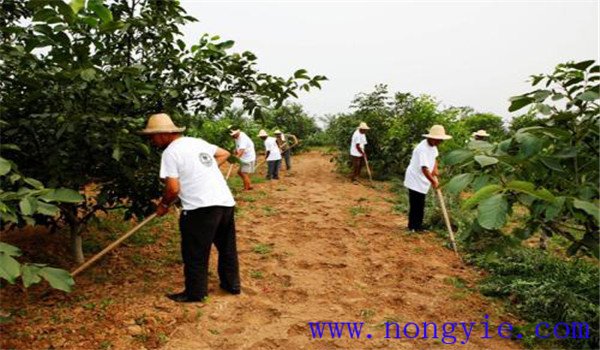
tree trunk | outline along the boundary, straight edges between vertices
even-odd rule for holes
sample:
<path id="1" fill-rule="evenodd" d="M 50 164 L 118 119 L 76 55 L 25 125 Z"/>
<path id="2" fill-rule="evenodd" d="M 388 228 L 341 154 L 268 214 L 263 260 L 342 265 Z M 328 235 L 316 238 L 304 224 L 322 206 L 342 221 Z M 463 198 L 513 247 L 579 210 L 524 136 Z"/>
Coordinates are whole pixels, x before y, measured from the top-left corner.
<path id="1" fill-rule="evenodd" d="M 81 264 L 84 262 L 84 256 L 82 246 L 82 237 L 80 232 L 79 225 L 71 226 L 71 250 L 72 256 L 76 263 Z"/>

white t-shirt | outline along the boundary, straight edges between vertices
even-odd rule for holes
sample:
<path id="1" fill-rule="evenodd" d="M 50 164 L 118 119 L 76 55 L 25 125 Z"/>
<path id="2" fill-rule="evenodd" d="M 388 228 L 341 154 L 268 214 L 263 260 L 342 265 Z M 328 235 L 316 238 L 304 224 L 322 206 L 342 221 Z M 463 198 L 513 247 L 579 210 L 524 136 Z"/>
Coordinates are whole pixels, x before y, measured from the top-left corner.
<path id="1" fill-rule="evenodd" d="M 264 141 L 265 149 L 265 150 L 270 152 L 267 161 L 273 161 L 282 159 L 280 150 L 274 137 L 266 137 L 268 138 Z"/>
<path id="2" fill-rule="evenodd" d="M 188 137 L 180 137 L 172 142 L 164 151 L 161 158 L 160 178 L 178 178 L 180 183 L 180 191 L 179 196 L 184 210 L 192 210 L 203 207 L 218 206 L 231 207 L 235 205 L 235 201 L 214 157 L 217 147 L 201 139 Z"/>
<path id="3" fill-rule="evenodd" d="M 425 194 L 428 192 L 431 185 L 430 181 L 426 178 L 422 171 L 422 167 L 427 167 L 431 173 L 435 166 L 435 162 L 438 155 L 438 151 L 436 146 L 430 146 L 426 138 L 417 145 L 413 151 L 409 166 L 407 167 L 404 182 L 404 186 L 412 190 Z"/>
<path id="4" fill-rule="evenodd" d="M 249 136 L 243 132 L 240 132 L 240 135 L 235 139 L 236 149 L 239 150 L 243 149 L 245 151 L 240 158 L 243 162 L 249 163 L 256 160 L 256 156 L 253 142 Z"/>
<path id="5" fill-rule="evenodd" d="M 367 139 L 365 134 L 360 133 L 359 129 L 358 129 L 353 133 L 350 148 L 350 155 L 358 157 L 362 157 L 362 153 L 361 155 L 356 148 L 356 144 L 360 144 L 360 147 L 363 151 L 364 153 L 365 146 L 367 143 Z"/>

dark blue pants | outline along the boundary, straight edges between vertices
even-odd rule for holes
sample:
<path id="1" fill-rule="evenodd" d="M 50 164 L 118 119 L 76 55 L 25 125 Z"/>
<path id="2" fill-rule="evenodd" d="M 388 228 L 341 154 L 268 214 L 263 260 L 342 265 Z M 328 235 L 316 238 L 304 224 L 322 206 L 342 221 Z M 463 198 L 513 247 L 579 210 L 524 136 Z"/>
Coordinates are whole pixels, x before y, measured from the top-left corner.
<path id="1" fill-rule="evenodd" d="M 286 166 L 286 170 L 290 170 L 291 168 L 291 150 L 289 149 L 282 153 L 282 155 L 285 161 Z"/>
<path id="2" fill-rule="evenodd" d="M 279 179 L 279 171 L 281 164 L 281 159 L 277 160 L 271 161 L 267 161 L 268 168 L 267 179 Z"/>
<path id="3" fill-rule="evenodd" d="M 240 289 L 240 283 L 234 214 L 234 207 L 227 207 L 214 206 L 192 210 L 184 210 L 180 216 L 181 250 L 184 264 L 185 292 L 191 298 L 202 298 L 208 295 L 208 272 L 211 247 L 214 242 L 218 252 L 218 273 L 221 285 L 225 290 Z"/>
<path id="4" fill-rule="evenodd" d="M 409 189 L 409 206 L 410 204 L 409 213 L 408 229 L 413 230 L 422 230 L 423 228 L 424 211 L 425 207 L 425 201 L 426 195 L 422 193 Z"/>

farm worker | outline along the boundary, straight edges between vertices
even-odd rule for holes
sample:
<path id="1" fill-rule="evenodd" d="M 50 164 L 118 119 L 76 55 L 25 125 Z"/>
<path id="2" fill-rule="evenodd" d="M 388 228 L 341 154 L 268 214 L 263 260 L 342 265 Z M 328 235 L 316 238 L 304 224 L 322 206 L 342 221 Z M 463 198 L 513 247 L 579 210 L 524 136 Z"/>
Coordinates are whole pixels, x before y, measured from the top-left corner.
<path id="1" fill-rule="evenodd" d="M 241 164 L 238 173 L 238 175 L 242 178 L 245 190 L 251 190 L 251 180 L 249 174 L 254 173 L 255 169 L 256 154 L 255 153 L 254 143 L 249 136 L 238 128 L 229 126 L 230 134 L 234 139 L 236 146 L 236 157 L 240 158 Z"/>
<path id="2" fill-rule="evenodd" d="M 291 170 L 291 148 L 296 146 L 299 142 L 296 136 L 292 134 L 283 134 L 280 130 L 276 130 L 274 133 L 279 146 L 282 151 L 282 155 L 285 161 L 286 166 L 286 170 Z M 291 146 L 289 143 L 289 138 L 293 139 L 293 143 Z"/>
<path id="3" fill-rule="evenodd" d="M 452 139 L 452 136 L 446 134 L 443 126 L 439 125 L 433 125 L 428 134 L 423 135 L 426 139 L 421 141 L 414 149 L 412 155 L 409 165 L 406 170 L 404 182 L 404 186 L 408 188 L 409 196 L 409 215 L 408 230 L 415 231 L 423 231 L 423 221 L 426 195 L 430 187 L 438 188 L 439 184 L 437 177 L 438 175 L 438 163 L 436 159 L 438 155 L 438 151 L 437 146 L 444 140 Z"/>
<path id="4" fill-rule="evenodd" d="M 361 122 L 358 127 L 353 134 L 350 147 L 350 153 L 352 162 L 353 170 L 351 177 L 352 183 L 358 184 L 357 179 L 360 175 L 361 170 L 366 158 L 365 147 L 367 143 L 366 132 L 370 129 L 365 122 Z"/>
<path id="5" fill-rule="evenodd" d="M 282 158 L 280 150 L 275 138 L 273 137 L 269 137 L 265 130 L 260 130 L 258 135 L 264 142 L 265 149 L 266 151 L 265 158 L 268 166 L 267 179 L 279 179 L 279 170 Z"/>
<path id="6" fill-rule="evenodd" d="M 230 156 L 229 152 L 202 139 L 182 136 L 185 127 L 177 127 L 166 113 L 150 115 L 146 128 L 139 133 L 149 136 L 152 143 L 162 150 L 160 169 L 160 177 L 165 183 L 164 195 L 157 207 L 156 214 L 162 216 L 168 213 L 171 205 L 179 197 L 183 208 L 179 221 L 181 236 L 181 248 L 184 266 L 185 288 L 184 292 L 166 295 L 172 300 L 185 303 L 202 301 L 208 294 L 208 271 L 211 246 L 214 243 L 218 251 L 218 272 L 221 288 L 232 294 L 240 294 L 240 283 L 234 214 L 235 201 L 219 168 Z"/>
<path id="7" fill-rule="evenodd" d="M 472 136 L 474 139 L 475 140 L 485 141 L 487 137 L 491 136 L 485 131 L 486 130 L 480 129 L 472 134 Z"/>

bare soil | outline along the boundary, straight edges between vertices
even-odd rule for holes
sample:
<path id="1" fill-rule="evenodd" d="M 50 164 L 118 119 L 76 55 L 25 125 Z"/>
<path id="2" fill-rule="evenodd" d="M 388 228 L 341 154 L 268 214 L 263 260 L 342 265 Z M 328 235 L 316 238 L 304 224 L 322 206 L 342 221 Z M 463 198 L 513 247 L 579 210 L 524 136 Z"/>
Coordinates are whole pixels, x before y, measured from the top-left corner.
<path id="1" fill-rule="evenodd" d="M 16 286 L 4 286 L 0 291 L 0 308 L 9 321 L 1 326 L 0 348 L 115 349 L 164 348 L 172 349 L 434 349 L 459 347 L 465 349 L 521 349 L 520 343 L 499 338 L 492 330 L 493 339 L 481 339 L 483 326 L 477 325 L 466 345 L 443 345 L 439 339 L 385 339 L 385 322 L 437 322 L 439 328 L 445 322 L 482 322 L 486 313 L 493 328 L 502 322 L 520 323 L 505 312 L 499 303 L 481 296 L 475 288 L 483 273 L 461 264 L 435 233 L 413 234 L 406 232 L 406 215 L 393 212 L 394 194 L 390 193 L 385 183 L 354 185 L 336 172 L 328 156 L 314 151 L 293 157 L 293 170 L 282 174 L 281 179 L 255 185 L 252 191 L 238 194 L 237 230 L 243 293 L 235 297 L 219 290 L 216 275 L 216 253 L 211 258 L 210 298 L 207 303 L 181 305 L 164 298 L 164 293 L 181 290 L 183 280 L 179 255 L 177 221 L 174 213 L 162 219 L 108 255 L 98 264 L 77 278 L 76 290 L 71 295 L 55 291 L 44 296 L 45 286 L 36 286 L 26 292 Z M 66 239 L 30 230 L 25 234 L 3 234 L 2 241 L 13 242 L 23 249 L 25 259 L 49 262 L 69 269 Z M 346 331 L 342 339 L 312 339 L 308 323 L 317 321 L 365 322 L 362 339 L 348 339 Z M 99 224 L 93 231 L 103 237 L 91 251 L 96 251 L 130 226 Z M 459 342 L 464 339 L 463 331 L 454 332 Z M 374 336 L 370 339 L 365 338 L 366 332 Z"/>

